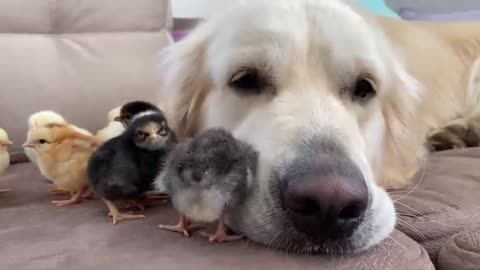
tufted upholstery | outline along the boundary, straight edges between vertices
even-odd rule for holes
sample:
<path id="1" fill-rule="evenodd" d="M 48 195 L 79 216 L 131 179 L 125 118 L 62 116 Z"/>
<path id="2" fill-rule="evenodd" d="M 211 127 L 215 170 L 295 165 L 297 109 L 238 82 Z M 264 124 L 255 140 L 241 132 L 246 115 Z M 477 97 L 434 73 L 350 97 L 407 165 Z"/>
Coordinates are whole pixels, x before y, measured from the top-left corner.
<path id="1" fill-rule="evenodd" d="M 22 152 L 21 145 L 26 139 L 27 119 L 30 114 L 39 110 L 52 109 L 59 112 L 75 124 L 93 131 L 105 125 L 108 111 L 126 101 L 134 99 L 148 99 L 158 87 L 155 71 L 155 56 L 160 49 L 172 42 L 169 32 L 172 22 L 168 0 L 6 0 L 0 0 L 0 127 L 6 129 L 14 143 L 12 149 L 14 160 L 19 158 L 18 154 Z"/>

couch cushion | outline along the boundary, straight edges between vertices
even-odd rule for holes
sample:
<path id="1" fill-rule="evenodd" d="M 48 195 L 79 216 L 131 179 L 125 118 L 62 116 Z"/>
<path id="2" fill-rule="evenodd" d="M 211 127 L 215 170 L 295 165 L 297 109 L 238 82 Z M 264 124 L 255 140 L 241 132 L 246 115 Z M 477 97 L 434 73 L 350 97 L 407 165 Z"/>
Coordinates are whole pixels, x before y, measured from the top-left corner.
<path id="1" fill-rule="evenodd" d="M 92 0 L 20 0 L 0 0 L 0 33 L 39 34 L 60 34 L 83 33 L 116 32 L 156 32 L 166 29 L 170 29 L 172 25 L 170 2 L 165 0 L 104 0 L 100 1 Z"/>
<path id="2" fill-rule="evenodd" d="M 170 207 L 164 206 L 147 209 L 145 213 L 147 219 L 120 223 L 113 225 L 105 207 L 99 200 L 90 201 L 66 208 L 55 207 L 49 201 L 53 198 L 46 193 L 52 186 L 42 178 L 35 167 L 27 162 L 9 167 L 6 174 L 0 178 L 0 187 L 12 187 L 12 191 L 0 196 L 0 247 L 0 269 L 45 270 L 57 269 L 82 270 L 86 269 L 119 270 L 127 269 L 158 270 L 237 269 L 282 269 L 379 270 L 429 270 L 434 268 L 422 247 L 398 231 L 381 245 L 363 255 L 338 258 L 286 254 L 261 247 L 246 241 L 224 244 L 213 244 L 197 234 L 189 238 L 157 229 L 159 223 L 168 224 L 176 222 L 178 217 Z"/>
<path id="3" fill-rule="evenodd" d="M 438 259 L 440 250 L 448 241 L 452 241 L 451 237 L 460 232 L 468 232 L 480 227 L 480 147 L 467 149 L 446 151 L 433 154 L 423 168 L 416 176 L 411 187 L 391 192 L 392 196 L 396 202 L 399 221 L 398 228 L 424 246 L 429 253 L 433 261 L 440 267 L 443 261 L 449 261 L 445 252 L 442 260 Z"/>
<path id="4" fill-rule="evenodd" d="M 479 269 L 480 263 L 480 227 L 477 230 L 462 232 L 450 237 L 446 244 L 442 248 L 439 255 L 438 262 L 439 267 L 438 270 L 448 270 L 452 269 L 459 270 L 474 270 Z"/>
<path id="5" fill-rule="evenodd" d="M 40 110 L 51 109 L 59 112 L 76 125 L 95 131 L 106 124 L 108 111 L 124 102 L 135 99 L 150 99 L 159 88 L 155 72 L 155 56 L 164 47 L 172 43 L 169 32 L 172 22 L 169 1 L 165 0 L 81 0 L 40 0 L 36 1 L 20 0 L 0 0 L 0 58 L 4 67 L 0 73 L 0 82 L 2 97 L 0 101 L 0 127 L 6 129 L 14 143 L 12 148 L 14 161 L 19 157 L 15 154 L 22 153 L 21 144 L 25 141 L 27 129 L 27 119 L 30 114 Z"/>

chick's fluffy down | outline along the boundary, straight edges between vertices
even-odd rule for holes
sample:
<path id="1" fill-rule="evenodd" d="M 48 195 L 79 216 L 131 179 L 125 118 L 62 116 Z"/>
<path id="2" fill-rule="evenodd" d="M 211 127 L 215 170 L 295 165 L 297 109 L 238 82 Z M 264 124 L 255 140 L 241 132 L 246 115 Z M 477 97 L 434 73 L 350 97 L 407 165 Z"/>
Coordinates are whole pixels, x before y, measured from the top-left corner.
<path id="1" fill-rule="evenodd" d="M 0 128 L 0 174 L 1 176 L 9 165 L 10 161 L 10 158 L 7 147 L 2 146 L 2 143 L 6 143 L 10 144 L 11 143 L 9 139 L 8 135 L 5 130 L 4 130 Z"/>
<path id="2" fill-rule="evenodd" d="M 131 160 L 122 158 L 123 155 L 116 150 L 117 140 L 112 140 L 105 143 L 94 155 L 90 161 L 88 171 L 90 175 L 91 187 L 92 185 L 94 192 L 99 196 L 111 200 L 121 200 L 127 198 L 133 198 L 140 195 L 141 193 L 139 182 L 141 181 L 138 177 L 136 164 L 128 161 Z M 101 175 L 104 177 L 97 177 Z"/>
<path id="3" fill-rule="evenodd" d="M 43 175 L 49 179 L 59 188 L 74 192 L 79 192 L 88 185 L 87 172 L 86 173 L 89 158 L 99 145 L 94 137 L 87 135 L 68 125 L 53 125 L 33 130 L 30 142 L 36 145 L 35 150 L 38 157 L 38 164 Z M 42 139 L 48 142 L 43 144 L 39 143 Z"/>
<path id="4" fill-rule="evenodd" d="M 172 199 L 173 206 L 180 211 L 190 219 L 199 222 L 212 222 L 218 219 L 224 209 L 224 207 L 230 199 L 230 195 L 215 187 L 212 188 L 201 191 L 189 189 L 179 191 Z"/>
<path id="5" fill-rule="evenodd" d="M 115 120 L 116 118 L 120 116 L 121 105 L 109 111 L 108 116 L 107 114 L 108 121 L 107 126 L 97 131 L 95 135 L 98 141 L 105 142 L 109 140 L 122 134 L 125 130 L 125 128 L 121 122 Z"/>
<path id="6" fill-rule="evenodd" d="M 32 141 L 33 131 L 36 129 L 49 126 L 50 125 L 64 125 L 69 126 L 75 130 L 76 132 L 91 136 L 92 134 L 87 130 L 76 126 L 69 123 L 63 116 L 56 112 L 48 110 L 44 111 L 40 111 L 33 114 L 28 118 L 28 125 L 29 129 L 27 133 L 27 141 Z M 37 163 L 36 151 L 30 148 L 25 148 L 24 151 L 27 156 L 33 163 Z"/>

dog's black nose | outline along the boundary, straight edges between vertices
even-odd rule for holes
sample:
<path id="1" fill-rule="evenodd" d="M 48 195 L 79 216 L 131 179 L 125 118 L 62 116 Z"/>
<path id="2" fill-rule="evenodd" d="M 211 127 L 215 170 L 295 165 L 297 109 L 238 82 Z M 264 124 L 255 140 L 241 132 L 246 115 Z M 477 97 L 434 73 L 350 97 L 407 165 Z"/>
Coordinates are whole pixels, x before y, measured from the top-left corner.
<path id="1" fill-rule="evenodd" d="M 354 163 L 346 159 L 324 156 L 317 159 L 311 164 L 300 164 L 295 162 L 282 179 L 282 203 L 297 230 L 317 239 L 343 239 L 349 237 L 359 225 L 368 206 L 369 198 L 368 190 L 362 174 Z"/>

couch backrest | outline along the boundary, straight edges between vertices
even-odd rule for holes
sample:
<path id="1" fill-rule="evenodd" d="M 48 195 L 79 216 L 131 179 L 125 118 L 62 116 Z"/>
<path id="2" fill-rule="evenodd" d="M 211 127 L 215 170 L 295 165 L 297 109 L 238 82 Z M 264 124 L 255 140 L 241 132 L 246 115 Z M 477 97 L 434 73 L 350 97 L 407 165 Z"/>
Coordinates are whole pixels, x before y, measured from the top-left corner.
<path id="1" fill-rule="evenodd" d="M 158 89 L 155 62 L 156 54 L 165 46 L 172 42 L 169 32 L 172 24 L 170 4 L 167 0 L 0 0 L 0 127 L 6 129 L 14 145 L 11 149 L 14 160 L 22 156 L 23 151 L 21 145 L 26 138 L 28 116 L 36 111 L 49 109 L 57 111 L 74 124 L 94 132 L 105 125 L 107 120 L 107 112 L 113 108 L 133 99 L 150 99 Z"/>

